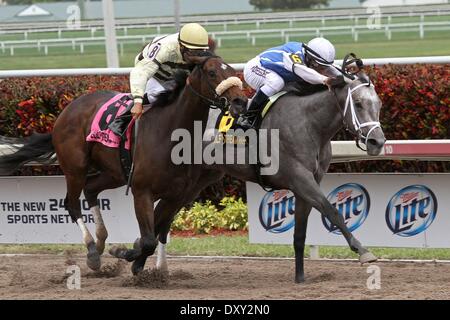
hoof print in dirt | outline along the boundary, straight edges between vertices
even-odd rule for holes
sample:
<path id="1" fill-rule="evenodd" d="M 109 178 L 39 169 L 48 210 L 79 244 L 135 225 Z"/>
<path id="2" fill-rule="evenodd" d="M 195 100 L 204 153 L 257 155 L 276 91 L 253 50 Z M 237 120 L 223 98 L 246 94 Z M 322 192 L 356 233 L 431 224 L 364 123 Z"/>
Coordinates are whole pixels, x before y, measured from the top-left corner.
<path id="1" fill-rule="evenodd" d="M 86 275 L 87 277 L 96 278 L 112 278 L 120 276 L 126 265 L 125 261 L 119 260 L 118 260 L 114 263 L 108 263 L 102 266 L 98 271 L 90 272 Z"/>
<path id="2" fill-rule="evenodd" d="M 126 287 L 136 287 L 157 288 L 166 288 L 169 284 L 169 276 L 168 272 L 161 271 L 157 269 L 147 269 L 149 270 L 144 270 L 133 276 L 127 278 L 123 281 L 122 285 Z"/>

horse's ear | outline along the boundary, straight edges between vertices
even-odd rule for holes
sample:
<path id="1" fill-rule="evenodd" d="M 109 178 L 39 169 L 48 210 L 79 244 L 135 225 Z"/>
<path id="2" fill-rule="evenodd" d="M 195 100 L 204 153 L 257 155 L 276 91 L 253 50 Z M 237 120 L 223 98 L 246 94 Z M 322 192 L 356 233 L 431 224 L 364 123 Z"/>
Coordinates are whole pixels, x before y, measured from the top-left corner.
<path id="1" fill-rule="evenodd" d="M 213 54 L 215 54 L 216 47 L 216 43 L 214 39 L 210 37 L 209 36 L 208 41 L 209 51 Z"/>
<path id="2" fill-rule="evenodd" d="M 330 85 L 335 88 L 341 88 L 345 86 L 346 84 L 345 77 L 342 75 L 340 75 L 334 78 L 331 78 Z"/>
<path id="3" fill-rule="evenodd" d="M 361 70 L 357 73 L 358 81 L 359 79 L 362 83 L 366 83 L 368 84 L 370 83 L 370 79 L 368 75 L 362 70 Z"/>
<path id="4" fill-rule="evenodd" d="M 186 54 L 185 59 L 188 64 L 201 65 L 205 60 L 209 58 L 209 55 L 202 56 L 196 55 L 187 55 Z"/>

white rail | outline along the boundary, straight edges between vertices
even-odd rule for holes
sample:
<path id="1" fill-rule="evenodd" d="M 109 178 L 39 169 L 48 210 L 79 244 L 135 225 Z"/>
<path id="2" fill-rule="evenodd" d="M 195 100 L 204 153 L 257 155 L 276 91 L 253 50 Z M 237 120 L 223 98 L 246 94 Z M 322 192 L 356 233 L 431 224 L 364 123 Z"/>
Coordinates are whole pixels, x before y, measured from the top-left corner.
<path id="1" fill-rule="evenodd" d="M 73 68 L 71 69 L 46 69 L 24 70 L 6 70 L 0 71 L 0 78 L 42 77 L 65 76 L 96 75 L 128 75 L 132 68 Z M 431 56 L 427 57 L 408 57 L 386 58 L 375 58 L 363 59 L 364 65 L 405 64 L 445 64 L 450 63 L 450 56 Z M 245 63 L 230 64 L 235 70 L 243 70 Z M 343 60 L 336 60 L 336 64 L 340 64 Z"/>
<path id="2" fill-rule="evenodd" d="M 383 24 L 377 29 L 368 29 L 366 25 L 324 26 L 293 28 L 291 23 L 289 28 L 265 29 L 259 29 L 259 23 L 257 29 L 251 30 L 214 31 L 210 32 L 211 36 L 216 40 L 218 47 L 222 47 L 222 41 L 241 39 L 251 42 L 251 46 L 255 46 L 258 39 L 269 38 L 280 38 L 281 41 L 288 42 L 293 37 L 329 35 L 350 35 L 355 42 L 359 41 L 359 35 L 369 33 L 384 33 L 387 40 L 391 40 L 393 32 L 418 32 L 419 37 L 423 39 L 429 31 L 450 31 L 450 21 L 422 22 L 418 23 L 391 23 Z M 84 53 L 84 47 L 90 45 L 99 45 L 104 44 L 105 36 L 94 37 L 94 31 L 91 31 L 91 37 L 61 38 L 61 29 L 56 39 L 43 39 L 27 40 L 28 36 L 25 36 L 25 40 L 6 40 L 0 41 L 0 48 L 3 54 L 8 50 L 12 57 L 15 53 L 15 49 L 20 48 L 35 48 L 39 51 L 44 50 L 44 54 L 48 56 L 48 51 L 49 47 L 71 47 L 74 51 L 78 46 L 81 53 Z M 159 28 L 157 33 L 145 35 L 130 35 L 116 36 L 120 47 L 121 53 L 123 53 L 123 45 L 130 43 L 145 43 L 161 34 Z"/>
<path id="3" fill-rule="evenodd" d="M 216 24 L 262 23 L 283 21 L 306 21 L 317 20 L 315 21 L 346 19 L 361 19 L 369 17 L 372 13 L 367 11 L 367 8 L 344 8 L 342 9 L 281 12 L 259 13 L 246 13 L 230 15 L 229 14 L 213 15 L 181 16 L 181 23 L 194 22 L 198 22 L 205 25 Z M 382 11 L 384 17 L 416 17 L 442 16 L 450 13 L 450 6 L 447 4 L 440 5 L 384 7 Z M 0 30 L 15 30 L 23 32 L 35 32 L 40 29 L 51 30 L 58 31 L 67 29 L 66 21 L 57 21 L 53 22 L 44 22 L 24 23 L 12 22 L 0 24 Z M 117 28 L 138 27 L 152 27 L 165 25 L 174 26 L 174 17 L 152 17 L 150 18 L 117 19 Z M 87 20 L 81 22 L 82 28 L 95 28 L 100 31 L 103 27 L 103 20 Z"/>
<path id="4" fill-rule="evenodd" d="M 441 140 L 438 139 L 434 140 L 387 140 L 379 156 L 370 156 L 365 152 L 357 148 L 354 141 L 332 141 L 332 163 L 337 163 L 353 161 L 368 160 L 410 160 L 433 161 L 450 161 L 450 140 Z M 0 156 L 10 154 L 13 150 L 6 145 L 0 145 Z M 32 163 L 31 165 L 36 165 L 36 163 Z"/>

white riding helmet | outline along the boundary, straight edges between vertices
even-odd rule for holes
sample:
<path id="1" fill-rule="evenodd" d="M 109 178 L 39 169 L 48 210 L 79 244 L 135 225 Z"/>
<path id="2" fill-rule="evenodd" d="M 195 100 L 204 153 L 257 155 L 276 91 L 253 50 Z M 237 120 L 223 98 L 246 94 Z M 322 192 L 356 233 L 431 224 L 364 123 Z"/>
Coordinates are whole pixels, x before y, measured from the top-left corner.
<path id="1" fill-rule="evenodd" d="M 330 65 L 334 63 L 335 57 L 335 48 L 330 41 L 322 37 L 316 37 L 308 42 L 307 46 L 306 51 L 318 64 L 323 65 Z M 308 50 L 308 48 L 311 49 L 312 50 Z"/>
<path id="2" fill-rule="evenodd" d="M 208 40 L 208 34 L 206 30 L 198 23 L 189 23 L 184 25 L 181 29 L 179 33 L 179 42 L 184 46 L 190 49 L 209 49 Z"/>

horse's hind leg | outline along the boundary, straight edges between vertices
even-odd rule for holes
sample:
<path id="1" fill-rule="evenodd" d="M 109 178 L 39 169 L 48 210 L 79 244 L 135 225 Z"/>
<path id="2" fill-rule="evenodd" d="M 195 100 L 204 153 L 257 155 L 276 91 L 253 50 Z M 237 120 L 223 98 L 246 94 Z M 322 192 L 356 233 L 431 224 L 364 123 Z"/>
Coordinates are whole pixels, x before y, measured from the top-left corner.
<path id="1" fill-rule="evenodd" d="M 101 172 L 97 174 L 89 176 L 87 178 L 86 184 L 84 188 L 84 194 L 87 201 L 90 209 L 93 215 L 96 226 L 96 239 L 97 237 L 96 245 L 97 251 L 100 255 L 104 252 L 105 244 L 108 234 L 106 227 L 103 220 L 98 201 L 98 195 L 103 191 L 109 189 L 113 189 L 121 186 L 125 183 L 121 180 L 115 178 L 109 174 Z"/>
<path id="2" fill-rule="evenodd" d="M 83 236 L 83 240 L 88 250 L 87 261 L 87 266 L 93 270 L 97 270 L 101 267 L 100 256 L 97 251 L 94 239 L 89 231 L 82 218 L 81 209 L 80 199 L 79 198 L 82 190 L 85 184 L 86 176 L 85 172 L 79 172 L 79 174 L 66 174 L 67 191 L 66 200 L 65 198 L 66 207 L 73 221 L 76 221 L 82 232 Z"/>

